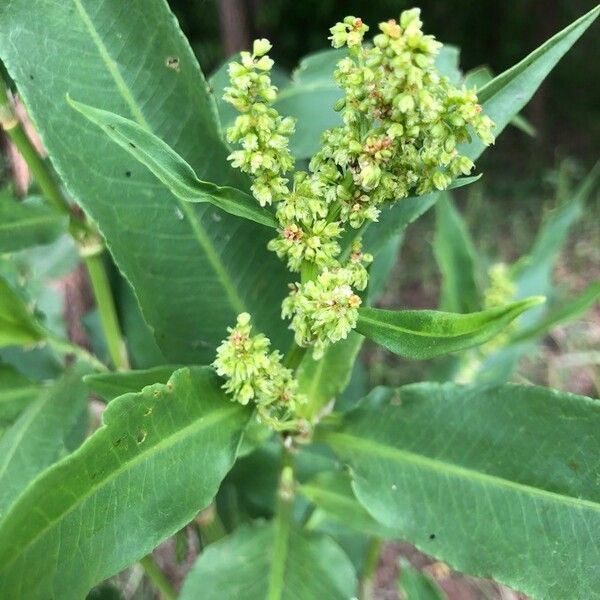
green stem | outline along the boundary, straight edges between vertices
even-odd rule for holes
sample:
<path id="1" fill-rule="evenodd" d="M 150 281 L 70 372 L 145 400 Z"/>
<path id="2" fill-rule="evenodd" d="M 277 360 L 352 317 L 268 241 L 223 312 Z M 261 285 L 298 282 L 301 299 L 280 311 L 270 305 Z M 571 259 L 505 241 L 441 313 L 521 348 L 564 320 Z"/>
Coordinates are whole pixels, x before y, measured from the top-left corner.
<path id="1" fill-rule="evenodd" d="M 129 365 L 126 347 L 123 340 L 112 293 L 101 253 L 94 253 L 83 256 L 90 279 L 99 313 L 102 326 L 111 360 L 115 369 L 120 370 L 129 370 Z"/>
<path id="2" fill-rule="evenodd" d="M 64 198 L 57 182 L 46 163 L 39 155 L 25 131 L 22 125 L 14 113 L 4 83 L 0 78 L 0 123 L 9 137 L 23 157 L 46 199 L 60 212 L 70 215 L 69 205 Z"/>
<path id="3" fill-rule="evenodd" d="M 379 562 L 382 546 L 382 539 L 373 536 L 370 541 L 366 552 L 365 561 L 361 583 L 361 600 L 370 600 L 373 596 L 373 588 L 374 580 Z"/>
<path id="4" fill-rule="evenodd" d="M 274 541 L 272 549 L 272 558 L 267 600 L 281 600 L 283 592 L 285 569 L 287 558 L 290 532 L 292 521 L 294 497 L 294 481 L 293 456 L 287 448 L 283 447 L 283 460 L 277 494 L 274 522 Z"/>
<path id="5" fill-rule="evenodd" d="M 139 561 L 146 574 L 162 595 L 165 600 L 176 600 L 177 596 L 170 583 L 162 572 L 157 566 L 151 556 L 147 555 Z"/>
<path id="6" fill-rule="evenodd" d="M 71 343 L 55 335 L 48 331 L 45 331 L 47 344 L 62 354 L 71 354 L 93 366 L 97 370 L 102 371 L 106 371 L 108 370 L 106 366 L 94 356 L 80 346 Z"/>

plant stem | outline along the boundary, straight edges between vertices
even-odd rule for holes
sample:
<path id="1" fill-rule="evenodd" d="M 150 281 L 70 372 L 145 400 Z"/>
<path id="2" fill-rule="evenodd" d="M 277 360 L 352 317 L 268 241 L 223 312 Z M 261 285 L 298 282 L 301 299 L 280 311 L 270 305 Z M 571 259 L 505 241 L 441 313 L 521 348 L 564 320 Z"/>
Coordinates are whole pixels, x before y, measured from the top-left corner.
<path id="1" fill-rule="evenodd" d="M 120 370 L 127 370 L 129 366 L 126 348 L 123 340 L 112 293 L 101 253 L 95 253 L 87 255 L 83 252 L 83 256 L 90 279 L 98 310 L 110 357 L 115 369 Z"/>
<path id="2" fill-rule="evenodd" d="M 14 113 L 11 104 L 4 82 L 0 78 L 0 123 L 8 136 L 22 155 L 46 199 L 59 211 L 70 215 L 69 206 L 62 194 L 59 185 L 45 162 L 39 155 L 25 131 L 22 125 Z"/>
<path id="3" fill-rule="evenodd" d="M 221 520 L 217 511 L 216 505 L 214 502 L 210 506 L 203 510 L 196 519 L 196 523 L 198 527 L 201 537 L 202 545 L 206 546 L 219 540 L 227 535 L 227 531 Z"/>
<path id="4" fill-rule="evenodd" d="M 177 596 L 170 583 L 162 572 L 157 566 L 151 556 L 147 555 L 139 561 L 145 572 L 154 585 L 160 592 L 165 600 L 176 600 Z"/>
<path id="5" fill-rule="evenodd" d="M 293 454 L 283 445 L 283 460 L 277 493 L 274 523 L 275 530 L 272 551 L 271 573 L 269 581 L 267 600 L 281 600 L 284 582 L 285 568 L 288 553 L 289 537 L 293 514 L 294 488 Z"/>
<path id="6" fill-rule="evenodd" d="M 373 536 L 370 541 L 366 552 L 365 561 L 361 583 L 361 600 L 371 600 L 372 596 L 374 579 L 379 562 L 380 555 L 382 547 L 382 539 Z"/>

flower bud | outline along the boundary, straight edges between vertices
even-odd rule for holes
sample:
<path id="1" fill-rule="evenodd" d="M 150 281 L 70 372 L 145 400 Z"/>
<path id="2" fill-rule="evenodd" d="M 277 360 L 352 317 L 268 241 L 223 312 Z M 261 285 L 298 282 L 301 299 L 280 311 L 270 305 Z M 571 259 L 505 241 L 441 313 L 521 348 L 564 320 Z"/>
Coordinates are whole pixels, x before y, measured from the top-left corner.
<path id="1" fill-rule="evenodd" d="M 258 39 L 253 42 L 253 53 L 254 57 L 261 57 L 271 50 L 272 46 L 268 39 L 263 38 L 262 39 Z"/>

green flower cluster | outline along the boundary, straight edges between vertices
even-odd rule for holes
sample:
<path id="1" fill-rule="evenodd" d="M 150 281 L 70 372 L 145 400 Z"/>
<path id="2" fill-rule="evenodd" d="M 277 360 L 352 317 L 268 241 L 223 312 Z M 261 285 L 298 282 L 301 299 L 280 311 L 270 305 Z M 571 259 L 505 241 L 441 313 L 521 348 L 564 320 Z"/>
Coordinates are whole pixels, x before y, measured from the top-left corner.
<path id="1" fill-rule="evenodd" d="M 295 284 L 290 295 L 283 302 L 283 318 L 291 317 L 296 343 L 301 346 L 313 345 L 313 358 L 317 359 L 322 358 L 325 348 L 329 345 L 347 337 L 348 333 L 356 326 L 357 316 L 357 309 L 361 303 L 361 299 L 354 292 L 351 285 L 356 280 L 350 269 L 339 268 L 331 271 L 325 269 L 316 278 L 301 285 Z"/>
<path id="2" fill-rule="evenodd" d="M 505 263 L 495 263 L 487 270 L 488 280 L 488 286 L 485 291 L 484 296 L 484 307 L 487 309 L 503 306 L 514 299 L 516 292 L 516 286 L 511 277 L 509 269 Z"/>
<path id="3" fill-rule="evenodd" d="M 232 395 L 233 399 L 243 405 L 252 400 L 256 405 L 258 419 L 276 430 L 288 430 L 297 426 L 293 420 L 298 404 L 304 402 L 304 397 L 298 394 L 298 384 L 291 370 L 282 365 L 282 355 L 276 350 L 270 352 L 270 341 L 262 334 L 251 335 L 252 328 L 250 314 L 242 313 L 237 318 L 236 326 L 228 329 L 229 335 L 217 349 L 217 355 L 213 365 L 217 373 L 227 379 L 223 387 L 227 393 Z"/>
<path id="4" fill-rule="evenodd" d="M 270 105 L 276 99 L 277 88 L 272 85 L 268 74 L 274 63 L 266 54 L 271 48 L 270 42 L 264 38 L 254 42 L 252 54 L 245 52 L 241 52 L 241 63 L 235 62 L 230 63 L 229 70 L 232 86 L 225 89 L 224 99 L 242 113 L 227 132 L 227 138 L 230 143 L 241 143 L 242 149 L 231 152 L 229 159 L 233 166 L 253 176 L 252 192 L 261 205 L 271 204 L 274 198 L 279 198 L 288 193 L 287 180 L 283 175 L 293 167 L 294 162 L 288 147 L 289 136 L 294 132 L 294 120 L 290 118 L 283 118 Z"/>
<path id="5" fill-rule="evenodd" d="M 266 54 L 272 45 L 265 39 L 255 42 L 252 54 L 243 52 L 241 62 L 230 65 L 231 86 L 223 97 L 242 113 L 227 133 L 229 142 L 241 143 L 242 148 L 229 155 L 233 165 L 254 176 L 253 192 L 262 205 L 277 201 L 276 212 L 280 227 L 278 237 L 269 243 L 269 248 L 286 261 L 289 269 L 303 274 L 283 306 L 283 317 L 290 317 L 297 344 L 314 346 L 314 357 L 320 357 L 328 344 L 345 338 L 356 322 L 360 300 L 353 290 L 364 290 L 368 279 L 366 266 L 373 258 L 361 252 L 360 240 L 350 249 L 342 247 L 342 234 L 347 227 L 358 229 L 367 221 L 377 221 L 382 205 L 407 197 L 445 189 L 458 175 L 471 173 L 473 162 L 457 150 L 475 134 L 487 144 L 493 143 L 492 121 L 482 114 L 474 91 L 456 87 L 436 70 L 435 61 L 441 45 L 431 36 L 423 34 L 419 9 L 404 11 L 398 19 L 379 24 L 380 33 L 368 45 L 362 41 L 369 28 L 357 17 L 348 17 L 330 29 L 333 47 L 347 46 L 349 54 L 338 63 L 334 76 L 344 95 L 334 108 L 341 113 L 343 125 L 324 132 L 321 149 L 310 161 L 308 170 L 293 173 L 291 189 L 286 174 L 294 167 L 288 144 L 294 125 L 271 106 L 277 94 L 268 73 L 273 63 Z"/>

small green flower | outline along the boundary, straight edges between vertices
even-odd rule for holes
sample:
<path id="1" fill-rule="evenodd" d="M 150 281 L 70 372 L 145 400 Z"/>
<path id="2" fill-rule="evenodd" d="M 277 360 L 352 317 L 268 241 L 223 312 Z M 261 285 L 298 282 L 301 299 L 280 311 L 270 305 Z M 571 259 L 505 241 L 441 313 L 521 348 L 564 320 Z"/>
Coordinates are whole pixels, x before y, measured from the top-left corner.
<path id="1" fill-rule="evenodd" d="M 291 326 L 295 333 L 296 343 L 301 346 L 313 346 L 313 358 L 318 359 L 322 357 L 327 346 L 347 337 L 348 333 L 356 326 L 361 299 L 352 291 L 353 273 L 349 269 L 323 270 L 315 280 L 302 284 L 296 283 L 291 293 L 283 302 L 282 311 L 283 318 L 292 317 Z"/>
<path id="2" fill-rule="evenodd" d="M 247 313 L 241 313 L 237 318 L 236 326 L 228 329 L 229 335 L 217 349 L 217 355 L 213 365 L 218 374 L 227 379 L 223 387 L 233 400 L 245 406 L 251 401 L 256 405 L 258 419 L 278 430 L 287 430 L 295 426 L 294 420 L 298 405 L 306 401 L 304 397 L 298 394 L 298 384 L 291 370 L 284 367 L 281 362 L 283 356 L 277 351 L 269 351 L 270 341 L 262 334 L 251 335 L 251 316 Z"/>

